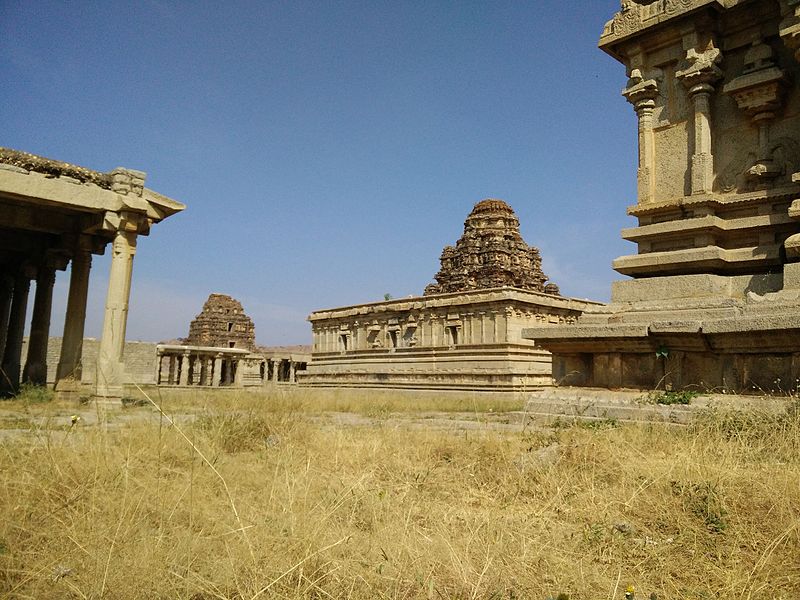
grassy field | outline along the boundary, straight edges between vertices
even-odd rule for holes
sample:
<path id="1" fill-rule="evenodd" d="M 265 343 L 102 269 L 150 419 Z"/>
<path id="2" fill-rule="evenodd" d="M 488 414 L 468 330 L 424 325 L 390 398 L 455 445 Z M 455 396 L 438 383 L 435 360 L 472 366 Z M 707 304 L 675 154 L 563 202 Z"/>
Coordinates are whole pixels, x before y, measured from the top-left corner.
<path id="1" fill-rule="evenodd" d="M 549 599 L 622 599 L 627 585 L 634 585 L 637 598 L 682 599 L 795 599 L 800 597 L 800 421 L 795 411 L 779 416 L 737 413 L 709 414 L 692 427 L 599 424 L 500 430 L 489 420 L 522 407 L 522 401 L 475 397 L 296 391 L 281 393 L 153 396 L 166 415 L 145 404 L 103 414 L 51 402 L 12 401 L 0 404 L 0 593 L 8 598 L 182 598 L 189 599 L 322 598 Z M 427 427 L 425 418 L 432 412 L 469 414 L 477 426 L 472 429 Z M 344 412 L 362 417 L 355 425 L 331 417 Z"/>

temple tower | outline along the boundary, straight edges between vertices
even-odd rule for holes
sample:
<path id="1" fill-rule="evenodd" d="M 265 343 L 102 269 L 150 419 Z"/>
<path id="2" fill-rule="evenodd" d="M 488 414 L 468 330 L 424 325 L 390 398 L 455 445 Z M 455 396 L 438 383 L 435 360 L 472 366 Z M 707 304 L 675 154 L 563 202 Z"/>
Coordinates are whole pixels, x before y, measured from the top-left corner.
<path id="1" fill-rule="evenodd" d="M 547 277 L 542 271 L 539 249 L 526 245 L 519 231 L 519 220 L 511 207 L 502 200 L 486 199 L 476 204 L 464 223 L 464 233 L 454 246 L 446 246 L 440 256 L 441 268 L 435 277 L 436 283 L 428 285 L 424 290 L 425 295 L 504 287 L 510 287 L 559 295 L 558 287 L 554 283 L 547 284 Z"/>
<path id="2" fill-rule="evenodd" d="M 255 338 L 254 325 L 252 319 L 246 315 L 240 302 L 230 296 L 212 293 L 205 303 L 200 314 L 191 322 L 188 340 L 188 344 L 194 346 L 203 346 L 255 350 Z"/>

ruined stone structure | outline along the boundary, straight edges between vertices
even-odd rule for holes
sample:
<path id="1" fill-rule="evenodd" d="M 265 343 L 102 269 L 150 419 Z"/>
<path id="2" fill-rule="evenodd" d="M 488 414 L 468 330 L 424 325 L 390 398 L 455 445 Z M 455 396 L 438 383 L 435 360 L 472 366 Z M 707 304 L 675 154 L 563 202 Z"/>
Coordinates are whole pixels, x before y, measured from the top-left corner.
<path id="1" fill-rule="evenodd" d="M 454 246 L 446 246 L 440 256 L 441 268 L 435 277 L 436 283 L 428 285 L 424 290 L 425 295 L 504 287 L 512 287 L 558 295 L 559 289 L 554 283 L 546 284 L 547 278 L 542 272 L 540 252 L 537 248 L 528 246 L 521 237 L 519 230 L 519 222 L 512 208 L 502 200 L 486 199 L 476 204 L 464 223 L 464 233 Z"/>
<path id="2" fill-rule="evenodd" d="M 215 293 L 210 295 L 204 305 L 200 314 L 191 322 L 187 341 L 187 345 L 251 350 L 255 349 L 255 331 L 253 321 L 246 315 L 240 302 L 229 296 Z"/>
<path id="3" fill-rule="evenodd" d="M 573 322 L 591 302 L 512 288 L 496 288 L 401 299 L 314 312 L 309 318 L 313 334 L 312 360 L 300 383 L 325 386 L 378 386 L 419 389 L 522 391 L 551 384 L 551 362 L 549 354 L 521 337 L 522 329 L 536 323 L 551 325 Z"/>
<path id="4" fill-rule="evenodd" d="M 437 283 L 428 286 L 423 296 L 318 311 L 309 316 L 313 335 L 312 360 L 300 383 L 324 386 L 380 386 L 417 389 L 520 391 L 551 384 L 551 360 L 549 354 L 521 336 L 522 329 L 538 323 L 548 326 L 573 322 L 587 307 L 599 304 L 559 296 L 556 285 L 546 283 L 538 250 L 527 246 L 519 235 L 519 222 L 511 208 L 501 200 L 485 200 L 475 205 L 465 224 L 465 233 L 455 247 L 446 247 L 442 255 L 442 268 L 436 277 Z"/>
<path id="5" fill-rule="evenodd" d="M 620 11 L 605 27 L 599 47 L 624 64 L 629 79 L 622 94 L 634 109 L 638 122 L 638 202 L 627 211 L 638 220 L 638 227 L 623 230 L 622 237 L 637 244 L 638 253 L 614 260 L 614 269 L 634 279 L 613 283 L 611 305 L 585 313 L 574 325 L 549 329 L 532 328 L 524 334 L 554 353 L 554 377 L 575 385 L 645 388 L 694 387 L 735 391 L 791 389 L 800 378 L 800 64 L 800 4 L 793 0 L 624 0 Z"/>
<path id="6" fill-rule="evenodd" d="M 123 352 L 134 255 L 139 235 L 148 235 L 152 225 L 184 209 L 184 205 L 144 187 L 145 173 L 123 168 L 104 173 L 14 150 L 0 148 L 0 392 L 7 394 L 15 392 L 21 380 L 43 385 L 46 381 L 52 295 L 56 272 L 72 264 L 65 322 L 55 387 L 63 396 L 77 396 L 82 370 L 81 357 L 91 257 L 104 252 L 107 245 L 111 244 L 112 257 L 102 334 L 97 354 L 95 397 L 105 401 L 120 402 L 126 377 Z M 22 368 L 22 345 L 31 280 L 36 283 L 27 354 Z"/>
<path id="7" fill-rule="evenodd" d="M 274 383 L 295 383 L 297 371 L 305 370 L 310 358 L 308 354 L 278 351 L 273 349 L 257 348 L 255 344 L 255 329 L 252 319 L 246 315 L 240 302 L 230 296 L 214 293 L 209 296 L 200 313 L 190 324 L 189 335 L 185 344 L 159 344 L 156 349 L 156 384 L 168 386 L 206 386 L 213 387 L 226 386 L 241 387 Z"/>
<path id="8" fill-rule="evenodd" d="M 138 341 L 126 341 L 124 349 L 126 385 L 152 386 L 156 384 L 166 386 L 180 386 L 185 364 L 185 386 L 204 385 L 210 387 L 234 386 L 239 385 L 246 388 L 275 384 L 287 384 L 296 383 L 296 375 L 304 371 L 310 359 L 310 348 L 301 346 L 295 347 L 259 348 L 253 353 L 236 349 L 191 347 L 180 344 L 160 344 Z M 80 362 L 83 366 L 80 381 L 75 381 L 76 388 L 80 384 L 80 395 L 85 397 L 93 393 L 96 380 L 95 373 L 100 340 L 84 337 Z M 46 383 L 53 386 L 57 380 L 57 370 L 63 339 L 59 337 L 50 337 L 47 346 L 47 361 Z M 23 338 L 22 355 L 27 355 L 28 338 Z M 129 395 L 138 396 L 138 390 L 128 389 Z M 204 372 L 202 360 L 206 360 Z"/>

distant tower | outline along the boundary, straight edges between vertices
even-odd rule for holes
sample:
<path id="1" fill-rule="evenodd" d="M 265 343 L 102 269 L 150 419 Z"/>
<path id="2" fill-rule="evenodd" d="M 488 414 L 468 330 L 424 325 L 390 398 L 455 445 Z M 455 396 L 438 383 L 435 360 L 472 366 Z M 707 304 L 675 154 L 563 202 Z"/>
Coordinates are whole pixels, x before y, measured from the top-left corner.
<path id="1" fill-rule="evenodd" d="M 502 200 L 486 199 L 476 204 L 465 221 L 464 233 L 454 246 L 446 246 L 441 255 L 441 268 L 435 277 L 436 283 L 428 285 L 424 290 L 425 295 L 491 288 L 512 287 L 558 295 L 558 286 L 547 282 L 547 277 L 542 271 L 539 249 L 526 245 L 519 232 L 519 221 L 511 207 Z"/>
<path id="2" fill-rule="evenodd" d="M 255 340 L 254 325 L 252 319 L 246 315 L 240 302 L 230 296 L 219 294 L 211 294 L 205 303 L 200 314 L 190 324 L 188 343 L 195 346 L 206 346 L 255 350 Z"/>

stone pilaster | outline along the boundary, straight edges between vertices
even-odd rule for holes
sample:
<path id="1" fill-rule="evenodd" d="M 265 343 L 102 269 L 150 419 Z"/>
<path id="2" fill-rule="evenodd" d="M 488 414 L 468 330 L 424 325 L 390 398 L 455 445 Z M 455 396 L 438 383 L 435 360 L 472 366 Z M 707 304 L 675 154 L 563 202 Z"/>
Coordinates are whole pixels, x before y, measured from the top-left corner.
<path id="1" fill-rule="evenodd" d="M 775 65 L 772 48 L 760 41 L 756 41 L 745 55 L 743 72 L 724 86 L 723 91 L 733 97 L 739 108 L 749 116 L 754 126 L 758 128 L 759 139 L 758 156 L 756 162 L 747 169 L 745 175 L 752 180 L 769 181 L 781 175 L 782 167 L 776 163 L 770 149 L 770 126 L 783 106 L 783 98 L 787 83 L 787 74 Z"/>
<path id="2" fill-rule="evenodd" d="M 30 267 L 22 267 L 15 277 L 13 297 L 9 316 L 8 331 L 3 356 L 2 365 L 0 365 L 0 390 L 4 394 L 15 394 L 18 390 L 19 386 L 21 363 L 21 353 L 30 284 L 33 274 Z"/>
<path id="3" fill-rule="evenodd" d="M 714 86 L 722 77 L 722 71 L 717 65 L 722 59 L 721 51 L 713 45 L 712 41 L 708 40 L 704 48 L 700 50 L 693 47 L 688 48 L 683 69 L 676 72 L 676 76 L 683 84 L 693 105 L 694 118 L 693 119 L 694 127 L 693 150 L 691 158 L 691 195 L 707 194 L 712 191 L 714 168 L 712 147 L 710 99 L 715 90 Z"/>
<path id="4" fill-rule="evenodd" d="M 112 246 L 111 265 L 106 299 L 102 334 L 97 359 L 97 378 L 96 399 L 115 403 L 121 401 L 125 379 L 123 356 L 133 263 L 136 247 L 138 221 L 136 215 L 109 213 L 106 219 L 108 225 L 116 230 Z"/>
<path id="5" fill-rule="evenodd" d="M 50 264 L 43 264 L 38 269 L 35 295 L 26 363 L 23 372 L 23 382 L 30 383 L 34 385 L 46 385 L 47 371 L 47 346 L 48 342 L 52 307 L 52 297 L 55 278 L 55 268 Z"/>
<path id="6" fill-rule="evenodd" d="M 658 85 L 655 79 L 644 79 L 640 69 L 632 69 L 627 87 L 622 92 L 624 97 L 634 106 L 638 119 L 638 167 L 637 176 L 638 200 L 640 204 L 651 202 L 655 199 L 655 146 L 653 130 L 653 114 L 658 94 Z"/>
<path id="7" fill-rule="evenodd" d="M 82 366 L 81 362 L 90 271 L 91 267 L 91 253 L 87 245 L 83 244 L 78 247 L 72 260 L 69 290 L 60 356 L 56 376 L 56 389 L 63 399 L 73 399 L 79 390 L 82 376 Z"/>

